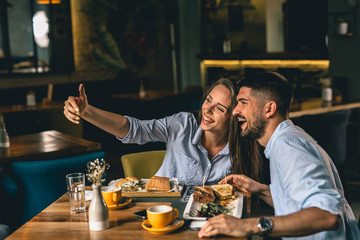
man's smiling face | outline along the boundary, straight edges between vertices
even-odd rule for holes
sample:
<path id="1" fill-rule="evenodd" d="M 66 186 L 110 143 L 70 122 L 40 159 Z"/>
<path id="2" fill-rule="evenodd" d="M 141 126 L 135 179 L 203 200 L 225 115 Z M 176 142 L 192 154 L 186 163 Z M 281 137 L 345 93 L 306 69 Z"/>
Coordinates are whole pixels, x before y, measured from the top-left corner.
<path id="1" fill-rule="evenodd" d="M 251 137 L 257 139 L 261 138 L 265 134 L 266 120 L 263 114 L 263 107 L 259 107 L 257 99 L 251 95 L 251 89 L 247 87 L 241 87 L 236 99 L 239 102 L 233 111 L 233 114 L 236 118 L 241 124 L 241 136 L 247 137 Z"/>

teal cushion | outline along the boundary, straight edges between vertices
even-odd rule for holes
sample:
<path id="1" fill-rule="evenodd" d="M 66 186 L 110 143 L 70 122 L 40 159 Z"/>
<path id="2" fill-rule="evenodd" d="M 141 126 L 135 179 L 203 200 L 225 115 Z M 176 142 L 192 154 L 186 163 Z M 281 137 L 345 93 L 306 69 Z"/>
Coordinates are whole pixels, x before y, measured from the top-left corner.
<path id="1" fill-rule="evenodd" d="M 35 161 L 13 162 L 12 165 L 13 176 L 19 187 L 18 195 L 19 206 L 22 207 L 22 213 L 20 217 L 20 223 L 22 224 L 28 221 L 37 214 L 61 196 L 67 191 L 66 184 L 65 175 L 70 173 L 79 172 L 86 173 L 86 164 L 90 161 L 92 161 L 98 158 L 100 159 L 104 158 L 104 152 L 100 151 L 96 152 L 67 158 L 51 160 Z"/>
<path id="2" fill-rule="evenodd" d="M 15 213 L 17 212 L 15 207 L 13 204 L 17 190 L 17 184 L 8 176 L 6 170 L 5 172 L 4 168 L 0 167 L 0 240 L 3 239 L 1 236 L 6 236 L 6 231 L 5 230 L 10 228 L 7 226 L 13 226 L 14 224 L 14 220 L 11 216 Z"/>
<path id="3" fill-rule="evenodd" d="M 3 224 L 7 225 L 12 229 L 16 229 L 18 222 L 17 216 L 19 216 L 19 211 L 17 208 L 18 206 L 14 204 L 16 202 L 16 198 L 18 187 L 18 186 L 15 181 L 8 176 L 9 175 L 4 175 L 2 178 L 0 190 L 0 197 L 1 195 L 0 204 L 0 224 Z"/>
<path id="4" fill-rule="evenodd" d="M 8 194 L 12 197 L 15 197 L 18 189 L 18 186 L 15 181 L 8 176 L 6 175 L 4 175 L 2 181 L 2 186 L 6 192 Z"/>

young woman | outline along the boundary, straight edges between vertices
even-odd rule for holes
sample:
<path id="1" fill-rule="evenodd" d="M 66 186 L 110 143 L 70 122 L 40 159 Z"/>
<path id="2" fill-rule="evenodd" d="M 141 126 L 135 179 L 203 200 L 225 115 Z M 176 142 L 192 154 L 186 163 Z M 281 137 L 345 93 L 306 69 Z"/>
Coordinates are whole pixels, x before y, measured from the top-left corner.
<path id="1" fill-rule="evenodd" d="M 232 166 L 239 166 L 230 160 L 229 143 L 230 131 L 235 133 L 232 125 L 237 126 L 237 121 L 233 121 L 232 111 L 236 104 L 236 91 L 231 81 L 227 79 L 219 79 L 207 91 L 198 119 L 191 113 L 181 112 L 161 119 L 147 120 L 142 120 L 105 111 L 88 104 L 84 86 L 80 83 L 79 90 L 79 97 L 69 97 L 64 106 L 64 115 L 72 122 L 78 124 L 81 118 L 114 135 L 124 143 L 131 143 L 144 144 L 148 142 L 166 142 L 166 154 L 162 165 L 156 175 L 170 178 L 175 177 L 187 185 L 202 185 L 205 176 L 206 184 L 214 184 L 233 172 Z M 234 142 L 246 146 L 245 151 L 239 151 L 240 145 L 235 147 L 232 156 L 237 161 L 242 161 L 242 154 L 246 158 L 256 156 L 247 152 L 253 152 L 251 148 L 257 148 L 255 141 L 250 143 L 245 140 L 235 140 L 236 136 L 231 136 Z M 250 174 L 251 165 L 248 159 L 241 169 L 234 169 L 236 173 Z M 257 173 L 249 175 L 257 179 Z"/>

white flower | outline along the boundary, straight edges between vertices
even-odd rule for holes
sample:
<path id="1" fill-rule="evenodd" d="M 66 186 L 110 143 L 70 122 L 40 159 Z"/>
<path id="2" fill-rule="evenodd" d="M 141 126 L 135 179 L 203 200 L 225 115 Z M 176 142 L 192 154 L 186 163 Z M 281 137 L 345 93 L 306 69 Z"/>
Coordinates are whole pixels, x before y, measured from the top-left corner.
<path id="1" fill-rule="evenodd" d="M 102 178 L 105 171 L 109 169 L 110 165 L 103 160 L 105 159 L 101 159 L 99 162 L 99 159 L 97 159 L 93 161 L 88 163 L 87 165 L 87 169 L 88 173 L 86 174 L 89 181 L 91 181 L 93 185 L 101 185 L 101 184 L 103 180 Z"/>

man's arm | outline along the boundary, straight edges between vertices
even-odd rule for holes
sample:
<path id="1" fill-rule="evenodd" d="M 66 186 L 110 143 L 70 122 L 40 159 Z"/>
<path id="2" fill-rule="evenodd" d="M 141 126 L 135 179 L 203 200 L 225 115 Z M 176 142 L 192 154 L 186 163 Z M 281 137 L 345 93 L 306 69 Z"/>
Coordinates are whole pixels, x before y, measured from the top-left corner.
<path id="1" fill-rule="evenodd" d="M 289 215 L 274 217 L 270 217 L 273 223 L 273 230 L 267 234 L 271 236 L 292 237 L 296 237 L 305 236 L 324 231 L 336 230 L 339 225 L 339 217 L 327 211 L 315 207 L 311 207 Z M 222 234 L 237 237 L 245 237 L 253 235 L 261 234 L 260 230 L 257 226 L 259 218 L 255 218 L 241 219 L 225 215 L 219 215 L 208 220 L 208 221 L 203 227 L 198 234 L 200 238 L 213 236 L 218 234 Z"/>
<path id="2" fill-rule="evenodd" d="M 305 236 L 309 235 L 323 231 L 327 231 L 336 230 L 339 226 L 339 217 L 329 212 L 316 207 L 311 207 L 295 213 L 283 216 L 274 217 L 270 218 L 273 220 L 273 229 L 269 235 L 273 236 L 294 237 L 301 236 Z"/>

